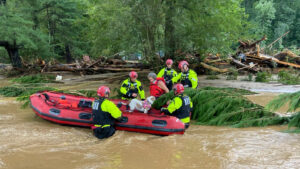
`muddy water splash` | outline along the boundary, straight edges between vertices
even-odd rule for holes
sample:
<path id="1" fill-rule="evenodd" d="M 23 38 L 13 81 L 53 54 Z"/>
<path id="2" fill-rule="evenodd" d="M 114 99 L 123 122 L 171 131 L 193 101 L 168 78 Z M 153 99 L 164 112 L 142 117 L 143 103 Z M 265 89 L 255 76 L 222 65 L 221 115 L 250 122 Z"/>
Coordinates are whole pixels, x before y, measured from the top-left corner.
<path id="1" fill-rule="evenodd" d="M 284 133 L 279 131 L 286 129 L 286 126 L 280 127 L 251 128 L 239 129 L 224 127 L 203 126 L 191 125 L 184 135 L 176 135 L 165 137 L 121 131 L 117 131 L 115 135 L 110 138 L 103 140 L 99 140 L 93 136 L 90 129 L 58 125 L 44 120 L 36 116 L 30 108 L 24 109 L 20 109 L 19 103 L 15 101 L 15 98 L 0 98 L 0 169 L 22 169 L 26 168 L 35 169 L 56 169 L 60 168 L 67 169 L 94 169 L 103 168 L 114 169 L 119 168 L 132 169 L 139 168 L 143 169 L 204 168 L 214 169 L 223 168 L 300 168 L 300 135 Z M 96 89 L 101 84 L 106 83 L 88 80 L 85 86 L 83 82 L 73 83 L 69 83 L 68 85 L 56 84 L 56 87 L 72 89 Z M 269 96 L 256 95 L 248 98 L 255 102 L 260 103 L 267 98 L 269 101 Z M 114 86 L 118 87 L 118 84 L 110 84 L 110 87 Z"/>

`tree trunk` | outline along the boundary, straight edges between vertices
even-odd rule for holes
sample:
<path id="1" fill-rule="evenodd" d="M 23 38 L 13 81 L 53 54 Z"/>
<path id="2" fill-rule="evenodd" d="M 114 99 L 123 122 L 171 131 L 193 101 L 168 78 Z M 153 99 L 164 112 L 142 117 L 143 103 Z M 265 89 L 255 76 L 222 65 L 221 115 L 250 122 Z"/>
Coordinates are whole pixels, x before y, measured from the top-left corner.
<path id="1" fill-rule="evenodd" d="M 21 59 L 19 55 L 19 49 L 16 44 L 16 42 L 12 45 L 10 44 L 6 41 L 0 41 L 0 46 L 2 46 L 7 50 L 11 63 L 14 68 L 22 68 L 23 66 Z"/>
<path id="2" fill-rule="evenodd" d="M 167 6 L 165 18 L 165 54 L 166 58 L 169 58 L 174 59 L 175 50 L 176 46 L 175 36 L 174 33 L 175 29 L 174 25 L 173 18 L 175 14 L 175 6 L 174 8 L 176 1 L 174 0 L 166 0 L 166 6 Z"/>
<path id="3" fill-rule="evenodd" d="M 70 46 L 67 44 L 65 44 L 65 53 L 66 61 L 67 63 L 71 63 L 73 60 L 72 55 L 71 57 Z"/>

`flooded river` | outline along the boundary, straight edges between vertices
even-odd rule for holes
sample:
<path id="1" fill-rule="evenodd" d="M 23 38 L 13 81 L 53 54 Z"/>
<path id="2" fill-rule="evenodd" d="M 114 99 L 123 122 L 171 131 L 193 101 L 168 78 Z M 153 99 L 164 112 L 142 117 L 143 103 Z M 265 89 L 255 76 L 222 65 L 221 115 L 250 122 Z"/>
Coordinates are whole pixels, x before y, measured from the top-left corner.
<path id="1" fill-rule="evenodd" d="M 165 137 L 121 131 L 117 131 L 113 137 L 103 140 L 99 140 L 93 136 L 90 129 L 58 125 L 44 120 L 36 116 L 30 108 L 21 109 L 19 103 L 13 98 L 6 98 L 0 97 L 0 168 L 7 169 L 56 169 L 60 168 L 67 169 L 96 169 L 100 168 L 113 169 L 154 169 L 207 168 L 211 169 L 226 168 L 234 169 L 249 168 L 300 168 L 300 134 L 292 134 L 280 132 L 288 127 L 282 126 L 259 128 L 248 128 L 240 129 L 225 127 L 219 127 L 191 125 L 184 135 L 176 135 Z M 251 100 L 259 102 L 265 96 L 257 95 L 257 98 L 251 95 Z M 92 89 L 100 84 L 90 81 L 91 86 L 84 86 L 88 89 Z M 70 88 L 76 88 L 76 86 L 69 85 Z"/>

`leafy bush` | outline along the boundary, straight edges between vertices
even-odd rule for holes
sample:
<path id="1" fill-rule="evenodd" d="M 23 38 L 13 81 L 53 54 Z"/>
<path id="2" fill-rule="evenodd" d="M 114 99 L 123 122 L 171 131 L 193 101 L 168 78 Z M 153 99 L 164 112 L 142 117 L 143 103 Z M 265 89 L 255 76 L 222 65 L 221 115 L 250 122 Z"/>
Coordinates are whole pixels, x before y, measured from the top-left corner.
<path id="1" fill-rule="evenodd" d="M 269 82 L 271 78 L 271 74 L 267 72 L 258 72 L 255 79 L 256 82 Z"/>
<path id="2" fill-rule="evenodd" d="M 300 81 L 299 74 L 296 73 L 296 72 L 281 70 L 283 71 L 279 71 L 278 76 L 278 81 L 281 83 L 288 85 L 293 85 L 300 84 Z"/>

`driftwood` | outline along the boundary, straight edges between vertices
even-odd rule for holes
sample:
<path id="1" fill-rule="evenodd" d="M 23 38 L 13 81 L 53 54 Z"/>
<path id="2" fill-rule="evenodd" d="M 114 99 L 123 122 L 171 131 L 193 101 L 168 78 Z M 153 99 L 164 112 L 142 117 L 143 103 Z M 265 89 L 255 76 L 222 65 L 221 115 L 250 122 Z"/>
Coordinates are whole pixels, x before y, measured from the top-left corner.
<path id="1" fill-rule="evenodd" d="M 258 72 L 258 69 L 254 67 L 252 67 L 241 62 L 233 58 L 232 58 L 231 62 L 232 64 L 237 66 L 240 70 L 242 69 L 246 69 L 252 72 Z"/>
<path id="2" fill-rule="evenodd" d="M 206 69 L 211 70 L 215 72 L 223 73 L 228 72 L 228 69 L 220 69 L 213 66 L 207 64 L 203 62 L 200 62 L 200 65 Z"/>
<path id="3" fill-rule="evenodd" d="M 38 72 L 36 71 L 42 72 L 63 71 L 73 72 L 75 73 L 79 73 L 82 75 L 86 74 L 90 74 L 106 72 L 116 72 L 133 71 L 131 70 L 137 71 L 146 68 L 143 64 L 142 64 L 137 61 L 130 62 L 130 61 L 127 62 L 120 59 L 108 59 L 104 57 L 99 57 L 99 58 L 95 60 L 91 60 L 88 56 L 84 56 L 82 60 L 76 60 L 75 63 L 67 64 L 61 64 L 56 61 L 57 60 L 52 60 L 48 62 L 46 62 L 40 59 L 36 60 L 35 62 L 30 64 L 28 63 L 24 63 L 24 67 L 23 69 L 19 71 L 26 72 Z"/>
<path id="4" fill-rule="evenodd" d="M 246 41 L 239 40 L 240 45 L 238 49 L 239 49 L 239 52 L 243 52 L 243 54 L 245 50 L 250 51 L 255 51 L 256 49 L 256 45 L 263 41 L 267 39 L 266 36 L 262 37 L 261 39 L 254 42 L 248 41 L 250 40 Z"/>
<path id="5" fill-rule="evenodd" d="M 279 53 L 274 56 L 277 59 L 281 61 L 294 63 L 296 64 L 300 64 L 300 56 L 298 56 L 291 51 L 290 50 L 286 50 L 284 51 Z"/>

